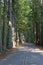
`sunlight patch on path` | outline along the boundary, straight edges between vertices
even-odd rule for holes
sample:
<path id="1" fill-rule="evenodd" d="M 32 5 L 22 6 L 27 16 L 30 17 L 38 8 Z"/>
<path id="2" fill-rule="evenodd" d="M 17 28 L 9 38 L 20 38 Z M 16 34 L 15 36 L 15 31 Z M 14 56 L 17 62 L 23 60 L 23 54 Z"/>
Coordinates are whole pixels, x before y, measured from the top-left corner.
<path id="1" fill-rule="evenodd" d="M 43 51 L 42 51 L 38 48 L 37 48 L 32 44 L 27 44 L 22 47 L 19 47 L 17 51 L 12 53 L 11 55 L 6 58 L 2 61 L 1 60 L 0 65 L 43 65 Z"/>

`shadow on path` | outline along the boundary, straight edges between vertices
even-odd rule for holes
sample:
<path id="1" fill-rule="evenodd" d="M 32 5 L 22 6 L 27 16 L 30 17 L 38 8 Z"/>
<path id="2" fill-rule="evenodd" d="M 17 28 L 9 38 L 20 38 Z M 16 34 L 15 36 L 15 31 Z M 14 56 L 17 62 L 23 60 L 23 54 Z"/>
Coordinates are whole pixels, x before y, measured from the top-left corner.
<path id="1" fill-rule="evenodd" d="M 14 52 L 6 58 L 1 61 L 0 64 L 1 65 L 43 65 L 43 51 L 41 51 L 32 44 L 31 43 L 23 45 L 23 47 L 19 47 L 18 50 Z"/>

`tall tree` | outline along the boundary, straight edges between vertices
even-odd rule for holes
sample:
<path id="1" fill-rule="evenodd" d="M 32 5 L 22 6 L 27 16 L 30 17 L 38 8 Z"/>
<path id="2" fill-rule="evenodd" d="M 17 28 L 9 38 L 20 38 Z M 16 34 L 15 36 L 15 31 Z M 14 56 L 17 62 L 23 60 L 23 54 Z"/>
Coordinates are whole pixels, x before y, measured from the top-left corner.
<path id="1" fill-rule="evenodd" d="M 13 15 L 12 10 L 13 12 L 12 7 L 12 0 L 9 0 L 9 47 L 11 48 L 13 45 L 15 48 L 15 39 L 14 41 L 15 37 L 15 33 L 14 26 L 14 21 L 13 17 L 12 13 Z"/>
<path id="2" fill-rule="evenodd" d="M 39 45 L 43 46 L 43 0 L 40 0 L 41 10 L 41 35 L 40 40 L 41 38 L 40 42 L 41 44 Z"/>
<path id="3" fill-rule="evenodd" d="M 7 7 L 6 3 L 7 5 L 7 0 L 4 0 L 4 25 L 3 23 L 4 27 L 4 36 L 3 40 L 4 46 L 4 50 L 6 50 L 6 46 L 7 36 Z"/>
<path id="4" fill-rule="evenodd" d="M 1 10 L 1 0 L 0 1 L 0 51 L 2 51 L 2 21 Z"/>

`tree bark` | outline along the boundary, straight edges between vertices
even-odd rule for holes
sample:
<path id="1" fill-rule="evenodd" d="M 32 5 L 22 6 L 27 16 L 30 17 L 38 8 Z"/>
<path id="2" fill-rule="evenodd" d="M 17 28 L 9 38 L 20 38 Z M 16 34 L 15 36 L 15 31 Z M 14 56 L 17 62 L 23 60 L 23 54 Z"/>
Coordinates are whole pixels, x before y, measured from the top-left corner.
<path id="1" fill-rule="evenodd" d="M 10 48 L 15 47 L 15 39 L 14 41 L 15 37 L 15 32 L 14 25 L 14 21 L 12 11 L 12 0 L 9 0 L 9 46 Z"/>
<path id="2" fill-rule="evenodd" d="M 2 20 L 1 13 L 1 0 L 0 1 L 0 51 L 2 51 L 2 23 L 1 18 Z"/>
<path id="3" fill-rule="evenodd" d="M 4 0 L 4 37 L 3 41 L 4 45 L 4 50 L 6 50 L 6 45 L 7 37 L 6 39 L 7 35 L 7 7 L 6 9 L 7 0 Z"/>

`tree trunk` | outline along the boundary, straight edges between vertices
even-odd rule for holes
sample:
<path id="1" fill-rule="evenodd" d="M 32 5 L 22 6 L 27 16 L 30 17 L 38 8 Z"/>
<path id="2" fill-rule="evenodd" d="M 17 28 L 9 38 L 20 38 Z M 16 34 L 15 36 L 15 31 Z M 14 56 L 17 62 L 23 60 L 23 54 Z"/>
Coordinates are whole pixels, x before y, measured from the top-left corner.
<path id="1" fill-rule="evenodd" d="M 7 10 L 6 6 L 7 2 L 8 1 L 4 0 L 4 37 L 3 41 L 4 45 L 4 50 L 6 50 L 6 45 L 7 37 L 6 39 L 7 35 Z"/>
<path id="2" fill-rule="evenodd" d="M 15 33 L 14 26 L 14 20 L 13 22 L 14 18 L 13 20 L 12 8 L 12 0 L 9 0 L 9 46 L 10 48 L 15 47 L 15 39 L 14 41 L 15 37 Z"/>
<path id="3" fill-rule="evenodd" d="M 1 0 L 0 1 L 0 51 L 2 51 L 2 23 L 1 18 L 2 20 L 1 13 Z"/>
<path id="4" fill-rule="evenodd" d="M 41 8 L 41 46 L 43 46 L 43 3 L 42 1 Z"/>

